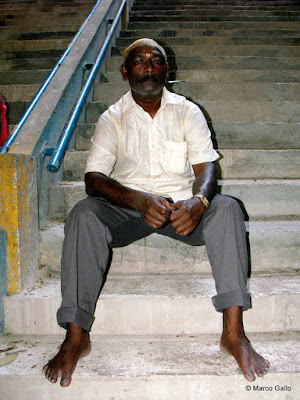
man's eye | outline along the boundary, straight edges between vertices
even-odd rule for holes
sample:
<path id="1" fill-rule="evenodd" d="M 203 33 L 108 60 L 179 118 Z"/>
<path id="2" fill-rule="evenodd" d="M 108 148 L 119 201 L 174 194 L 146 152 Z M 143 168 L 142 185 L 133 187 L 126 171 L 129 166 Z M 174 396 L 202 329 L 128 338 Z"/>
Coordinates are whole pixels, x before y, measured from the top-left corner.
<path id="1" fill-rule="evenodd" d="M 159 59 L 156 59 L 152 61 L 157 64 L 161 64 L 163 62 Z"/>
<path id="2" fill-rule="evenodd" d="M 144 61 L 140 60 L 136 60 L 134 63 L 135 65 L 140 64 Z"/>

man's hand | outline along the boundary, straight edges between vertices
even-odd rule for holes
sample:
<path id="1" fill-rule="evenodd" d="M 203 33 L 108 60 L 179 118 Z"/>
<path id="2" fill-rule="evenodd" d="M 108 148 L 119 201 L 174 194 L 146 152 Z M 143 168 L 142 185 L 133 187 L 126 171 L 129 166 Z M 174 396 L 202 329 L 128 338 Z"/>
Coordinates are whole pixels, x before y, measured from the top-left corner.
<path id="1" fill-rule="evenodd" d="M 159 229 L 164 225 L 169 222 L 170 218 L 171 211 L 175 209 L 172 204 L 168 202 L 165 198 L 154 195 L 146 194 L 141 196 L 141 201 L 140 199 L 138 208 L 145 222 L 151 227 L 155 229 Z"/>
<path id="2" fill-rule="evenodd" d="M 171 212 L 170 219 L 171 223 L 177 234 L 185 236 L 191 233 L 195 228 L 199 222 L 206 210 L 206 208 L 202 202 L 199 198 L 196 197 L 191 199 L 176 202 L 172 205 L 175 210 Z"/>

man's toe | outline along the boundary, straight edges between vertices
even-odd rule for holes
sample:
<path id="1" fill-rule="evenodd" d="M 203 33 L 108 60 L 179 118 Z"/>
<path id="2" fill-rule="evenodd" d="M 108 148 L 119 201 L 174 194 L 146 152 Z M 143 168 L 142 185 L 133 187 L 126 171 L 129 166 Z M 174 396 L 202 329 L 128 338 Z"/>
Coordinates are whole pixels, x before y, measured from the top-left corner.
<path id="1" fill-rule="evenodd" d="M 61 379 L 60 384 L 62 387 L 68 387 L 70 385 L 71 381 L 71 377 L 65 377 Z"/>

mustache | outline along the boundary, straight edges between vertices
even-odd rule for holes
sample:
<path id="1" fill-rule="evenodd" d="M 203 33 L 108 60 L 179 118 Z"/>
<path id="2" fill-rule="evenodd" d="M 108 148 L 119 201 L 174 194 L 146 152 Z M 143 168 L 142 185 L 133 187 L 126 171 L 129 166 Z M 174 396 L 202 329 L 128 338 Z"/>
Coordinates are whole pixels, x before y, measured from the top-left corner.
<path id="1" fill-rule="evenodd" d="M 159 79 L 153 74 L 146 74 L 146 75 L 142 77 L 139 81 L 139 83 L 142 83 L 147 81 L 148 80 L 152 80 L 157 83 L 159 83 Z"/>

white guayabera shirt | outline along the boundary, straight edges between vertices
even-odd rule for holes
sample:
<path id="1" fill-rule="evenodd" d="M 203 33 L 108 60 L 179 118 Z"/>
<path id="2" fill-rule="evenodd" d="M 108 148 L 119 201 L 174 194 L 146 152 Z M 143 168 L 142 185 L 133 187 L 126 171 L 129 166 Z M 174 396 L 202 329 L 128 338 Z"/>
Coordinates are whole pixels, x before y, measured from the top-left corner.
<path id="1" fill-rule="evenodd" d="M 116 180 L 122 185 L 137 190 L 172 198 L 175 202 L 179 200 L 184 200 L 192 197 L 192 187 L 195 177 L 191 166 L 199 163 L 216 161 L 219 157 L 212 145 L 211 136 L 206 120 L 199 107 L 182 96 L 170 92 L 164 88 L 160 107 L 154 118 L 142 109 L 134 100 L 130 91 L 100 116 L 94 134 L 85 172 L 100 172 Z"/>

